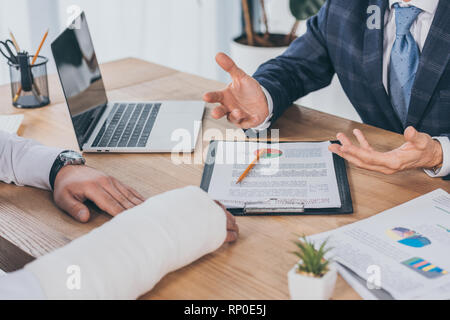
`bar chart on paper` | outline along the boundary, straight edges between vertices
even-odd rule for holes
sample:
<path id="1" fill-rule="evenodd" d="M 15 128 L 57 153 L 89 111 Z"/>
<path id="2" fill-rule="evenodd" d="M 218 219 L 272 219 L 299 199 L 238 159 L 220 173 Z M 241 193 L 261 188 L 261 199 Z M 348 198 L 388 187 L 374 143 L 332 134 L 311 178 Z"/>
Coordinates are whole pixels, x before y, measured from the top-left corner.
<path id="1" fill-rule="evenodd" d="M 415 257 L 403 262 L 404 265 L 408 267 L 422 275 L 428 278 L 435 278 L 439 277 L 448 273 L 448 272 L 444 270 L 421 258 Z"/>

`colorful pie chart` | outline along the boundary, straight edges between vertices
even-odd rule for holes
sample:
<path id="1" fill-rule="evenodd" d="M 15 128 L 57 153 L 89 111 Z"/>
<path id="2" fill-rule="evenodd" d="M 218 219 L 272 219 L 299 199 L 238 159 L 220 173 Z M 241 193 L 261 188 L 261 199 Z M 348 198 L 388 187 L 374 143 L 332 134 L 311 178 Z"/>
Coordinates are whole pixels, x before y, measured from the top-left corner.
<path id="1" fill-rule="evenodd" d="M 270 159 L 282 157 L 283 153 L 281 150 L 269 148 L 264 148 L 266 149 L 259 149 L 255 151 L 255 156 L 258 156 L 256 155 L 261 154 L 261 159 Z"/>
<path id="2" fill-rule="evenodd" d="M 404 245 L 417 248 L 423 247 L 431 244 L 430 240 L 422 235 L 412 230 L 405 228 L 401 227 L 397 227 L 386 231 L 386 234 L 392 239 Z"/>

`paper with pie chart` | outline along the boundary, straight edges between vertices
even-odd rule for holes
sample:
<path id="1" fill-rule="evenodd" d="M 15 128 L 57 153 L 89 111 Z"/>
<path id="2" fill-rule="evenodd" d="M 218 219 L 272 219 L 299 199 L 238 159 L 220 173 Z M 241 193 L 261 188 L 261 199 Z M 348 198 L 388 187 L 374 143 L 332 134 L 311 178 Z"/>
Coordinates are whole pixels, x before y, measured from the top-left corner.
<path id="1" fill-rule="evenodd" d="M 341 208 L 341 202 L 332 153 L 328 149 L 330 142 L 319 142 L 315 143 L 303 142 L 270 144 L 266 143 L 250 142 L 219 141 L 215 158 L 215 163 L 208 191 L 209 195 L 214 199 L 220 201 L 229 208 L 243 208 L 246 204 L 266 201 L 270 199 L 293 200 L 297 203 L 304 203 L 305 208 Z M 250 164 L 260 154 L 259 161 L 244 180 L 236 185 L 237 180 Z"/>
<path id="2" fill-rule="evenodd" d="M 329 246 L 334 248 L 332 253 L 334 259 L 352 271 L 360 278 L 366 281 L 378 274 L 380 278 L 382 288 L 396 299 L 450 299 L 450 196 L 445 190 L 440 189 L 412 200 L 399 206 L 374 215 L 370 218 L 353 223 L 332 231 L 310 237 L 319 244 L 327 238 Z M 363 294 L 370 294 L 371 290 L 365 288 Z"/>

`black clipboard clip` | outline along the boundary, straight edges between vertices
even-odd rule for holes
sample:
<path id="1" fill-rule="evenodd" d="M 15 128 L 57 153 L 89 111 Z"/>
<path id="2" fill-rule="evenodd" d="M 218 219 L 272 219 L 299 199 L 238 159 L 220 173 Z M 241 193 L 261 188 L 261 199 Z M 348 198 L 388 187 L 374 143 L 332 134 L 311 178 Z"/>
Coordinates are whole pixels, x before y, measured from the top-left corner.
<path id="1" fill-rule="evenodd" d="M 260 214 L 262 215 L 266 214 L 289 213 L 305 213 L 305 206 L 304 202 L 294 199 L 281 199 L 273 198 L 264 201 L 254 202 L 249 202 L 244 205 L 243 211 L 244 215 L 256 215 Z"/>

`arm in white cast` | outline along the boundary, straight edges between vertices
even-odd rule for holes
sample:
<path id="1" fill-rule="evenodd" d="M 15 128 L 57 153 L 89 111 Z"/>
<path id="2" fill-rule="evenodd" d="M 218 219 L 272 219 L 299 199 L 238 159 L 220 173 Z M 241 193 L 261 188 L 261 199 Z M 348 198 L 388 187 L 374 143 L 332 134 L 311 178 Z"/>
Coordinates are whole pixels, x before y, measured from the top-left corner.
<path id="1" fill-rule="evenodd" d="M 264 122 L 257 127 L 253 128 L 252 129 L 252 130 L 257 131 L 262 131 L 268 129 L 271 125 L 271 119 L 273 116 L 273 100 L 269 92 L 262 86 L 261 87 L 261 88 L 265 94 L 268 105 L 269 116 L 266 118 Z"/>
<path id="2" fill-rule="evenodd" d="M 16 272 L 10 273 L 6 275 L 0 276 L 0 300 L 41 300 L 46 298 L 39 283 L 37 278 L 31 273 L 23 269 Z"/>
<path id="3" fill-rule="evenodd" d="M 438 141 L 439 141 L 442 147 L 443 151 L 443 166 L 439 169 L 437 173 L 435 173 L 431 170 L 425 170 L 426 173 L 431 177 L 444 177 L 448 175 L 450 175 L 450 139 L 447 137 L 434 137 L 432 138 Z"/>
<path id="4" fill-rule="evenodd" d="M 25 266 L 25 270 L 32 273 L 38 280 L 47 299 L 135 299 L 147 292 L 166 274 L 191 263 L 202 256 L 216 250 L 224 243 L 226 236 L 226 216 L 222 209 L 200 189 L 196 187 L 190 187 L 173 191 L 151 198 L 143 204 L 119 215 L 101 227 L 63 247 Z M 80 290 L 71 290 L 67 283 L 71 279 L 67 269 L 74 266 L 79 269 Z"/>
<path id="5" fill-rule="evenodd" d="M 14 183 L 18 185 L 26 185 L 47 190 L 51 189 L 49 181 L 50 170 L 58 154 L 62 152 L 62 149 L 46 147 L 33 140 L 26 139 L 0 131 L 0 181 L 8 183 Z"/>

